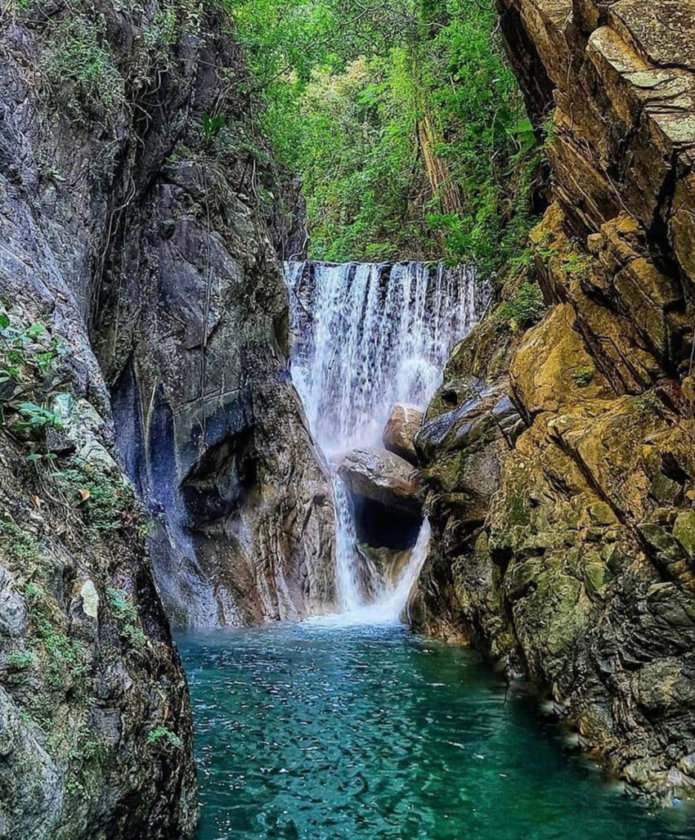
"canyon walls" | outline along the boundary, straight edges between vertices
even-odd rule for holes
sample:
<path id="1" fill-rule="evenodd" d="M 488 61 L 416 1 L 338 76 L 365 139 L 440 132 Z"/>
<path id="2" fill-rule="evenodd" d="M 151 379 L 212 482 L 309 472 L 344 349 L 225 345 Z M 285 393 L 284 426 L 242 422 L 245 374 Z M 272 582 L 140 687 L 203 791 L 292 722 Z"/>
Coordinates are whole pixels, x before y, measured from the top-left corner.
<path id="1" fill-rule="evenodd" d="M 287 299 L 275 252 L 301 239 L 267 187 L 273 174 L 255 130 L 241 61 L 225 14 L 189 1 L 131 6 L 106 1 L 70 5 L 51 1 L 8 4 L 0 27 L 0 836 L 66 840 L 191 837 L 197 814 L 190 713 L 186 683 L 159 595 L 177 623 L 216 625 L 299 617 L 333 599 L 332 497 L 287 371 Z"/>
<path id="2" fill-rule="evenodd" d="M 578 727 L 584 745 L 597 751 L 630 784 L 648 793 L 689 792 L 695 783 L 695 443 L 693 359 L 695 268 L 695 3 L 688 1 L 498 0 L 502 30 L 537 132 L 547 134 L 550 206 L 531 236 L 532 267 L 508 274 L 498 304 L 454 352 L 417 440 L 434 543 L 414 608 L 415 626 L 444 637 L 474 641 L 505 664 L 508 673 L 526 674 L 549 692 L 559 712 Z"/>

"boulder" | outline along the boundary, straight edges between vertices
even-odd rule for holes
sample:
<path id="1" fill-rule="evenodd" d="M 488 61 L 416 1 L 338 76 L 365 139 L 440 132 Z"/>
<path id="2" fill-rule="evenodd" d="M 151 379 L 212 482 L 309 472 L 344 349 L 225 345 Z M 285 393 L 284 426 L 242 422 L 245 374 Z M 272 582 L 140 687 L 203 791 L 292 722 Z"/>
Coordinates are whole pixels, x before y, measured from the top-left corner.
<path id="1" fill-rule="evenodd" d="M 417 466 L 417 454 L 415 449 L 414 440 L 420 428 L 423 417 L 423 412 L 415 406 L 401 403 L 394 405 L 383 432 L 382 441 L 386 449 Z"/>
<path id="2" fill-rule="evenodd" d="M 376 448 L 365 448 L 350 451 L 340 464 L 338 470 L 340 476 L 346 484 L 352 496 L 379 504 L 392 513 L 421 517 L 421 502 L 417 494 L 417 472 L 409 462 L 394 453 Z"/>

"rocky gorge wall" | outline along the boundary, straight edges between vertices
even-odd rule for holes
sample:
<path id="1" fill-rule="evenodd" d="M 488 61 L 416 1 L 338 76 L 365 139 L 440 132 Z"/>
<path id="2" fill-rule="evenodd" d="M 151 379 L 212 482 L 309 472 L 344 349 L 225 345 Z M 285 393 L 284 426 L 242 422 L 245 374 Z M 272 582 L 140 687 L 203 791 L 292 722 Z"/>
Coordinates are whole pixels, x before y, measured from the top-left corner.
<path id="1" fill-rule="evenodd" d="M 193 2 L 130 4 L 25 2 L 5 6 L 0 25 L 0 837 L 87 840 L 142 837 L 181 840 L 193 835 L 197 810 L 187 686 L 159 595 L 177 622 L 205 624 L 240 623 L 295 617 L 333 597 L 332 510 L 329 489 L 287 372 L 287 301 L 275 250 L 294 235 L 265 193 L 268 182 L 259 175 L 263 148 L 250 152 L 253 109 L 243 95 L 243 67 L 224 13 Z"/>
<path id="2" fill-rule="evenodd" d="M 416 627 L 449 638 L 474 642 L 503 663 L 508 673 L 528 676 L 553 696 L 556 710 L 578 728 L 584 746 L 595 751 L 631 785 L 649 793 L 688 794 L 695 784 L 695 443 L 693 364 L 695 265 L 695 7 L 693 1 L 498 0 L 502 31 L 536 129 L 547 131 L 550 205 L 531 237 L 533 267 L 521 276 L 510 274 L 497 306 L 454 352 L 416 440 L 434 542 L 412 610 Z M 545 311 L 534 311 L 534 284 L 541 288 Z"/>

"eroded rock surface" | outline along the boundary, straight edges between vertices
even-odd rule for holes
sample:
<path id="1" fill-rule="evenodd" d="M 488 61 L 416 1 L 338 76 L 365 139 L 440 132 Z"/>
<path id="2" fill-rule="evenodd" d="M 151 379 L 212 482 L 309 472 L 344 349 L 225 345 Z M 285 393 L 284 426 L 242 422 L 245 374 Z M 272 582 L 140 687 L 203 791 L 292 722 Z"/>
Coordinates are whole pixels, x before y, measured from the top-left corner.
<path id="1" fill-rule="evenodd" d="M 297 398 L 286 376 L 287 304 L 273 245 L 291 230 L 251 200 L 260 185 L 247 152 L 254 125 L 238 92 L 244 69 L 223 12 L 182 2 L 125 6 L 106 1 L 95 4 L 11 3 L 0 22 L 0 364 L 0 675 L 0 836 L 36 840 L 184 840 L 194 833 L 197 812 L 190 713 L 185 680 L 153 577 L 179 619 L 215 623 L 294 617 L 331 592 L 332 508 L 323 469 L 315 457 Z"/>
<path id="2" fill-rule="evenodd" d="M 422 518 L 422 504 L 418 494 L 418 483 L 417 470 L 408 462 L 396 454 L 380 448 L 364 448 L 351 451 L 344 456 L 338 467 L 338 472 L 350 493 L 353 504 L 358 541 L 372 546 L 401 551 L 414 545 Z"/>
<path id="3" fill-rule="evenodd" d="M 345 482 L 353 496 L 372 501 L 395 513 L 418 515 L 421 509 L 421 505 L 417 495 L 417 474 L 412 465 L 399 456 L 389 451 L 375 448 L 363 448 L 348 453 L 340 463 L 338 470 L 340 476 Z"/>
<path id="4" fill-rule="evenodd" d="M 505 663 L 508 671 L 525 673 L 547 689 L 590 745 L 634 787 L 653 793 L 693 793 L 695 743 L 694 666 L 695 636 L 695 561 L 691 531 L 695 510 L 695 431 L 692 369 L 695 275 L 695 193 L 693 173 L 695 146 L 695 2 L 632 0 L 498 0 L 502 24 L 512 60 L 537 128 L 551 115 L 555 127 L 549 144 L 552 202 L 532 237 L 535 271 L 548 310 L 541 322 L 525 333 L 515 330 L 501 304 L 453 354 L 443 385 L 428 410 L 418 445 L 434 538 L 415 611 L 417 625 L 446 636 L 473 640 Z M 506 420 L 495 425 L 495 408 Z"/>
<path id="5" fill-rule="evenodd" d="M 288 298 L 276 252 L 281 250 L 273 223 L 254 197 L 263 185 L 248 154 L 238 152 L 237 139 L 255 131 L 249 101 L 227 79 L 243 77 L 243 61 L 228 34 L 229 21 L 221 14 L 210 18 L 204 38 L 196 41 L 184 79 L 175 90 L 165 91 L 170 110 L 152 118 L 148 148 L 161 144 L 161 155 L 144 163 L 139 197 L 120 213 L 101 284 L 101 304 L 97 323 L 98 355 L 112 389 L 118 439 L 132 478 L 157 520 L 153 541 L 154 572 L 168 612 L 177 624 L 200 626 L 259 624 L 270 620 L 295 620 L 334 604 L 333 505 L 326 469 L 312 442 L 301 405 L 288 374 Z M 224 119 L 216 137 L 207 137 L 203 125 L 215 111 Z"/>
<path id="6" fill-rule="evenodd" d="M 421 425 L 423 417 L 423 412 L 415 406 L 399 403 L 394 406 L 389 417 L 383 432 L 382 441 L 386 449 L 398 455 L 413 464 L 417 466 L 417 455 L 414 442 Z"/>

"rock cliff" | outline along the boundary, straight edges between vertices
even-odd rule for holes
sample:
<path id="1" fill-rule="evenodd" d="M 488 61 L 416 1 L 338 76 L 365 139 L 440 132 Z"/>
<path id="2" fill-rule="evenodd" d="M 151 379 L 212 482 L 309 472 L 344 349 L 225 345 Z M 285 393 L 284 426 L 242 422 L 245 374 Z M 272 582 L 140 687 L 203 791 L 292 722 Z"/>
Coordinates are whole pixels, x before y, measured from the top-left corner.
<path id="1" fill-rule="evenodd" d="M 590 747 L 633 786 L 649 793 L 689 793 L 695 784 L 695 391 L 693 376 L 695 259 L 695 2 L 677 0 L 498 0 L 502 30 L 536 130 L 546 132 L 550 173 L 550 205 L 531 237 L 533 268 L 523 277 L 510 277 L 497 306 L 455 351 L 417 440 L 434 543 L 414 610 L 416 626 L 444 636 L 474 641 L 504 663 L 509 673 L 523 673 L 547 690 Z"/>
<path id="2" fill-rule="evenodd" d="M 35 2 L 6 4 L 0 20 L 0 837 L 67 840 L 184 839 L 193 834 L 197 812 L 187 686 L 155 583 L 177 621 L 214 624 L 294 617 L 332 597 L 332 509 L 328 487 L 286 372 L 287 302 L 274 248 L 294 235 L 269 192 L 270 175 L 260 176 L 265 151 L 253 135 L 252 110 L 243 95 L 243 67 L 224 13 L 188 0 L 163 4 Z"/>

